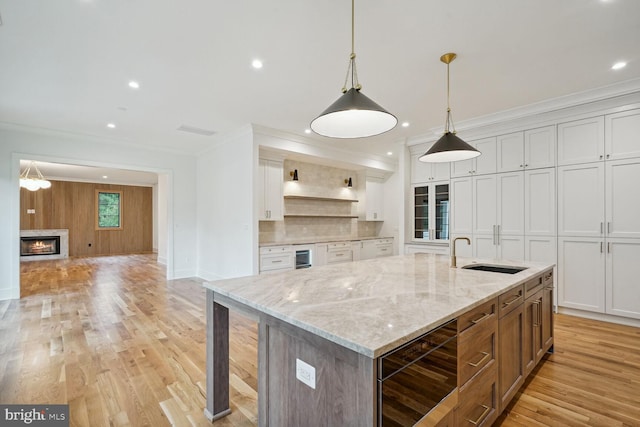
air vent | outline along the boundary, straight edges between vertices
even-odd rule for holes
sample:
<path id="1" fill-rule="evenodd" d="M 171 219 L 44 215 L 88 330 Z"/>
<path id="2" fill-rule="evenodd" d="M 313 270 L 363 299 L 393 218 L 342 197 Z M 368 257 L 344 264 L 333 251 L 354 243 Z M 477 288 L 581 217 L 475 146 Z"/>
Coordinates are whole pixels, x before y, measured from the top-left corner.
<path id="1" fill-rule="evenodd" d="M 211 136 L 215 134 L 216 133 L 215 131 L 199 128 L 192 126 L 186 125 L 182 125 L 176 129 L 179 131 L 181 131 L 200 135 L 205 136 Z"/>

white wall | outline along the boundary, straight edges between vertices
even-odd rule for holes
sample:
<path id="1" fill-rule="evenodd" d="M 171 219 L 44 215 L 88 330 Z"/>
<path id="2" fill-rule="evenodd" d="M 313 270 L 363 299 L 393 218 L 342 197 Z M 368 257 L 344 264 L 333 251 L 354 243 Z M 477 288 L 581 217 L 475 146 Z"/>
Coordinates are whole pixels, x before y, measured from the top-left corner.
<path id="1" fill-rule="evenodd" d="M 167 251 L 168 278 L 189 277 L 196 273 L 196 227 L 195 156 L 157 150 L 151 150 L 138 146 L 90 137 L 2 124 L 0 130 L 0 299 L 19 298 L 20 293 L 19 282 L 19 160 L 23 158 L 36 160 L 130 169 L 166 174 L 169 178 L 168 190 Z"/>
<path id="2" fill-rule="evenodd" d="M 169 175 L 165 174 L 158 174 L 157 195 L 158 215 L 157 224 L 158 230 L 169 230 L 169 219 L 170 209 L 172 209 L 168 202 L 169 196 Z M 157 247 L 158 262 L 165 265 L 168 263 L 168 233 L 158 232 Z"/>
<path id="3" fill-rule="evenodd" d="M 197 242 L 198 260 L 198 276 L 207 280 L 244 276 L 256 273 L 257 260 L 256 256 L 257 246 L 258 224 L 254 206 L 254 179 L 258 166 L 257 151 L 254 146 L 251 126 L 247 126 L 234 133 L 218 137 L 214 146 L 197 157 L 197 186 L 198 238 Z"/>

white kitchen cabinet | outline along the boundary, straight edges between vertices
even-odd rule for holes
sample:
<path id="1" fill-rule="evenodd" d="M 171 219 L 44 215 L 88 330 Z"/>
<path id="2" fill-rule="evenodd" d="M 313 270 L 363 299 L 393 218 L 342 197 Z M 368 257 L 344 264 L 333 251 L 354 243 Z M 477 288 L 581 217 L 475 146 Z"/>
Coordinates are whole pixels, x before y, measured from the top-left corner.
<path id="1" fill-rule="evenodd" d="M 416 185 L 412 186 L 414 207 L 413 230 L 413 240 L 445 241 L 449 239 L 449 213 L 450 209 L 449 192 L 449 182 L 441 182 L 422 185 Z"/>
<path id="2" fill-rule="evenodd" d="M 524 236 L 473 235 L 473 256 L 477 258 L 502 259 L 520 261 L 525 259 L 525 251 Z"/>
<path id="3" fill-rule="evenodd" d="M 494 137 L 473 141 L 466 141 L 472 146 L 482 153 L 481 155 L 473 159 L 454 162 L 451 163 L 451 177 L 460 177 L 472 175 L 479 175 L 496 173 L 497 168 L 496 147 L 496 138 Z"/>
<path id="4" fill-rule="evenodd" d="M 605 312 L 605 260 L 604 239 L 600 238 L 576 237 L 558 237 L 558 305 L 564 307 L 603 313 Z"/>
<path id="5" fill-rule="evenodd" d="M 609 115 L 605 116 L 605 156 L 606 160 L 613 160 L 640 157 L 640 109 L 637 109 Z"/>
<path id="6" fill-rule="evenodd" d="M 362 242 L 360 241 L 352 241 L 351 244 L 352 256 L 352 260 L 354 261 L 358 261 L 365 258 L 362 258 Z"/>
<path id="7" fill-rule="evenodd" d="M 491 235 L 495 234 L 495 229 L 497 222 L 497 207 L 498 197 L 496 184 L 497 180 L 496 175 L 487 175 L 473 178 L 473 233 L 478 234 Z"/>
<path id="8" fill-rule="evenodd" d="M 405 254 L 425 253 L 445 255 L 449 255 L 450 251 L 448 244 L 405 244 Z M 469 252 L 468 256 L 471 256 L 471 252 Z M 459 255 L 462 256 L 467 256 L 465 255 Z M 461 245 L 465 243 L 461 243 Z"/>
<path id="9" fill-rule="evenodd" d="M 604 116 L 600 116 L 592 118 L 557 124 L 558 136 L 558 147 L 557 160 L 558 166 L 600 161 L 604 159 L 605 152 L 604 141 Z"/>
<path id="10" fill-rule="evenodd" d="M 383 239 L 376 239 L 364 240 L 360 242 L 360 258 L 361 260 L 377 258 L 389 256 L 393 255 L 393 238 L 387 238 Z"/>
<path id="11" fill-rule="evenodd" d="M 524 234 L 531 236 L 556 236 L 556 220 L 557 216 L 556 205 L 556 168 L 545 168 L 525 171 L 524 176 Z"/>
<path id="12" fill-rule="evenodd" d="M 363 176 L 357 180 L 362 184 L 358 186 L 359 201 L 358 204 L 358 214 L 360 220 L 373 221 L 384 221 L 384 184 L 382 180 L 372 177 L 365 177 Z M 364 197 L 361 195 L 364 191 Z"/>
<path id="13" fill-rule="evenodd" d="M 640 319 L 640 287 L 638 283 L 640 276 L 640 239 L 607 239 L 606 244 L 606 313 L 615 315 Z"/>
<path id="14" fill-rule="evenodd" d="M 328 243 L 316 243 L 315 248 L 313 254 L 313 261 L 312 263 L 313 267 L 327 265 L 327 261 Z"/>
<path id="15" fill-rule="evenodd" d="M 473 232 L 473 201 L 474 197 L 473 184 L 473 177 L 460 178 L 452 179 L 450 183 L 451 197 L 450 222 L 450 234 L 471 236 Z"/>
<path id="16" fill-rule="evenodd" d="M 637 187 L 640 183 L 640 159 L 628 159 L 624 160 L 610 161 L 605 162 L 606 202 L 605 206 L 606 218 L 606 238 L 640 238 L 640 196 Z"/>
<path id="17" fill-rule="evenodd" d="M 558 175 L 558 236 L 604 237 L 605 199 L 604 162 L 567 166 L 559 167 L 557 171 Z"/>
<path id="18" fill-rule="evenodd" d="M 259 168 L 258 173 L 259 179 L 258 190 L 259 194 L 258 213 L 259 220 L 266 220 L 270 221 L 283 220 L 283 162 L 279 161 L 264 159 L 259 159 Z"/>
<path id="19" fill-rule="evenodd" d="M 473 234 L 491 235 L 495 234 L 514 235 L 524 235 L 524 215 L 523 172 L 514 172 L 494 175 L 479 176 L 473 178 L 474 186 L 474 223 Z"/>
<path id="20" fill-rule="evenodd" d="M 526 261 L 539 262 L 557 263 L 557 241 L 556 237 L 548 236 L 525 236 L 525 251 L 524 258 Z"/>
<path id="21" fill-rule="evenodd" d="M 497 137 L 497 172 L 506 172 L 551 167 L 555 166 L 556 142 L 556 129 L 554 125 L 541 128 L 533 129 L 522 132 L 517 132 Z"/>
<path id="22" fill-rule="evenodd" d="M 411 184 L 420 183 L 425 183 L 433 181 L 437 181 L 448 180 L 450 177 L 450 166 L 448 162 L 431 163 L 419 161 L 419 158 L 425 153 L 419 153 L 411 156 Z"/>

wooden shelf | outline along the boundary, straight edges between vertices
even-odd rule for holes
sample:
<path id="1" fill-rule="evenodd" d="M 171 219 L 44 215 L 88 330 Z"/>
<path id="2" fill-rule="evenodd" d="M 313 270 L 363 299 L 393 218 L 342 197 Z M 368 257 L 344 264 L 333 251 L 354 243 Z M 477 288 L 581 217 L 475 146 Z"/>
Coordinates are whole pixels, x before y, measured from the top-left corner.
<path id="1" fill-rule="evenodd" d="M 339 218 L 354 219 L 359 217 L 356 215 L 333 215 L 311 214 L 285 214 L 284 217 L 287 218 Z"/>
<path id="2" fill-rule="evenodd" d="M 284 195 L 284 199 L 293 199 L 306 200 L 327 201 L 350 202 L 358 202 L 358 200 L 356 199 L 344 199 L 340 198 L 320 197 L 313 196 L 295 195 Z"/>

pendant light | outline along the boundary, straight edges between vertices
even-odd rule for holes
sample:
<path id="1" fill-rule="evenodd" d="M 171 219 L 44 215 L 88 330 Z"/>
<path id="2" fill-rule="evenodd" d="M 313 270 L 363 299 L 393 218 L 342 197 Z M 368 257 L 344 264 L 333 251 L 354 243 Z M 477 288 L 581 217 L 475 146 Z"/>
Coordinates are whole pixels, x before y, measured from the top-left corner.
<path id="1" fill-rule="evenodd" d="M 351 52 L 345 82 L 342 88 L 343 95 L 339 98 L 311 122 L 310 128 L 319 135 L 336 138 L 360 138 L 378 135 L 393 129 L 397 123 L 397 118 L 372 100 L 361 93 L 361 86 L 358 81 L 355 59 L 354 26 L 354 4 L 355 0 L 352 0 L 352 37 Z M 351 88 L 347 91 L 347 83 L 351 75 Z"/>
<path id="2" fill-rule="evenodd" d="M 456 57 L 456 53 L 446 53 L 439 59 L 447 65 L 447 111 L 444 135 L 423 155 L 418 159 L 423 162 L 451 162 L 472 159 L 482 154 L 473 147 L 456 136 L 455 128 L 451 114 L 450 103 L 450 88 L 449 65 Z"/>
<path id="3" fill-rule="evenodd" d="M 51 182 L 45 179 L 33 160 L 28 167 L 20 174 L 20 187 L 25 188 L 30 191 L 36 191 L 40 189 L 46 189 L 51 187 Z M 30 173 L 32 168 L 34 169 L 34 174 Z"/>

